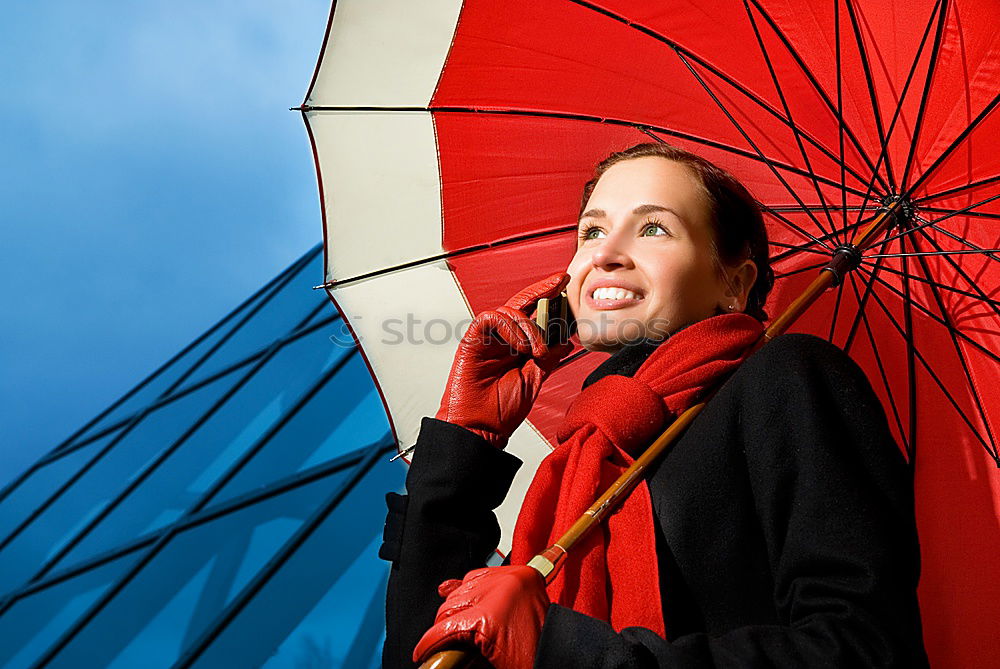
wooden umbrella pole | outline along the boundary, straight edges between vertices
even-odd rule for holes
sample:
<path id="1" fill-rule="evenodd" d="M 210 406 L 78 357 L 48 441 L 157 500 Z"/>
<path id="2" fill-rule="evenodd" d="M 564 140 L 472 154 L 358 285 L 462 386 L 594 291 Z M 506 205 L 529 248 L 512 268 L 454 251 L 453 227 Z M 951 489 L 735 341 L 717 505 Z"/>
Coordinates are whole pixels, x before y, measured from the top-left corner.
<path id="1" fill-rule="evenodd" d="M 703 409 L 714 394 L 714 389 L 706 399 L 693 405 L 683 412 L 608 489 L 558 540 L 527 563 L 543 576 L 547 584 L 552 582 L 560 570 L 569 551 L 596 526 L 639 484 L 648 468 L 684 431 Z M 872 245 L 879 234 L 895 224 L 902 212 L 903 203 L 897 200 L 881 210 L 867 227 L 857 234 L 852 243 L 837 248 L 831 261 L 808 286 L 763 333 L 760 339 L 751 346 L 751 353 L 788 329 L 827 288 L 840 283 L 846 273 L 858 266 L 861 251 Z M 474 659 L 475 655 L 462 650 L 445 650 L 437 653 L 422 664 L 420 669 L 451 669 L 460 667 Z"/>

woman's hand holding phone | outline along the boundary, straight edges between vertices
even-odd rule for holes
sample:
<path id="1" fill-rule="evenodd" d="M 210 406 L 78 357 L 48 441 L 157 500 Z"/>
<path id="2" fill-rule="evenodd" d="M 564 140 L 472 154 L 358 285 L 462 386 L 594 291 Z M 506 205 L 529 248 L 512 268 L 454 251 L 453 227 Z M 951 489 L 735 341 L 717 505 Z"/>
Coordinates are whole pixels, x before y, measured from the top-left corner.
<path id="1" fill-rule="evenodd" d="M 540 298 L 552 298 L 558 295 L 569 281 L 569 276 L 561 272 L 525 288 L 497 309 L 485 311 L 477 315 L 460 342 L 436 418 L 458 425 L 478 434 L 498 448 L 505 447 L 509 437 L 530 411 L 545 377 L 572 348 L 570 343 L 547 345 L 543 332 L 528 316 Z"/>

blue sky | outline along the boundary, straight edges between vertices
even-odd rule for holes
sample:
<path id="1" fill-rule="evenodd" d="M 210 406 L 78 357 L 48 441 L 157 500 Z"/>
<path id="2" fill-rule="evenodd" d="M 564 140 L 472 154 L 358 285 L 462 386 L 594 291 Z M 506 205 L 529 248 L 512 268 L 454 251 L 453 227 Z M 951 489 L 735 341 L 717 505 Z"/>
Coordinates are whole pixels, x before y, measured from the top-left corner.
<path id="1" fill-rule="evenodd" d="M 0 487 L 9 481 L 212 324 L 321 238 L 318 198 L 309 145 L 300 116 L 287 110 L 302 101 L 322 40 L 329 7 L 328 0 L 190 0 L 84 3 L 65 0 L 39 0 L 6 5 L 0 33 L 0 280 L 4 296 L 0 322 Z"/>

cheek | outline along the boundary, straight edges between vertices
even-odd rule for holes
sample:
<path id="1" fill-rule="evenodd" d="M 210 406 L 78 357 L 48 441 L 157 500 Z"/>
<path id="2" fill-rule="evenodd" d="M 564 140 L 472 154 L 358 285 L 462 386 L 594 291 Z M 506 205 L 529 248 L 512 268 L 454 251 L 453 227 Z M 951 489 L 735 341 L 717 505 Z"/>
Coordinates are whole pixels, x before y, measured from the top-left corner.
<path id="1" fill-rule="evenodd" d="M 688 296 L 688 301 L 691 308 L 703 311 L 718 302 L 725 295 L 725 287 L 717 269 L 714 264 L 708 263 L 692 268 L 686 277 L 684 289 Z"/>
<path id="2" fill-rule="evenodd" d="M 574 255 L 568 264 L 567 271 L 571 276 L 574 280 L 584 267 L 590 264 L 591 258 L 591 251 L 582 247 L 578 247 Z"/>
<path id="3" fill-rule="evenodd" d="M 709 296 L 714 294 L 719 277 L 713 265 L 702 258 L 696 250 L 690 252 L 659 256 L 653 263 L 656 283 L 660 286 L 662 299 L 676 306 L 682 306 L 678 302 L 692 305 L 703 302 Z"/>
<path id="4" fill-rule="evenodd" d="M 571 308 L 575 312 L 579 306 L 580 302 L 580 290 L 582 282 L 586 272 L 586 268 L 590 266 L 590 253 L 579 248 L 568 266 L 566 271 L 571 277 L 566 290 Z"/>

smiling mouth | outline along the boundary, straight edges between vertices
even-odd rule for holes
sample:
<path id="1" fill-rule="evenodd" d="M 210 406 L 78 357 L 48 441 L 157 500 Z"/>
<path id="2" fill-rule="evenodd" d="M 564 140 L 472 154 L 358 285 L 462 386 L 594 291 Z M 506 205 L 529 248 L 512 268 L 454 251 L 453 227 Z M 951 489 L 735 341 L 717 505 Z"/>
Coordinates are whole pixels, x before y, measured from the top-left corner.
<path id="1" fill-rule="evenodd" d="M 639 295 L 623 288 L 607 287 L 602 287 L 594 290 L 591 295 L 592 299 L 597 302 L 607 302 L 623 300 L 638 300 L 643 299 Z"/>
<path id="2" fill-rule="evenodd" d="M 589 294 L 587 300 L 592 308 L 601 310 L 608 309 L 619 309 L 637 304 L 643 300 L 642 296 L 623 288 L 606 287 L 602 288 L 598 288 Z"/>

